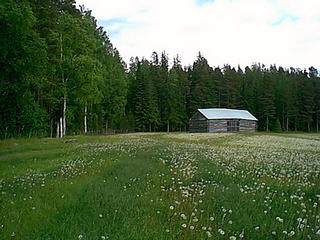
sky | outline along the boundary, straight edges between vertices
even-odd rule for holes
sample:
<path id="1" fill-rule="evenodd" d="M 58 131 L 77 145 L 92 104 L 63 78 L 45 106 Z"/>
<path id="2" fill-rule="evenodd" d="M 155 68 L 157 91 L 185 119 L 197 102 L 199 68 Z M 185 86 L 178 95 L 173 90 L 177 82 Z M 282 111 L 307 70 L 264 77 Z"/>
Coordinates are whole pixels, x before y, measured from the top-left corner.
<path id="1" fill-rule="evenodd" d="M 178 53 L 183 65 L 192 65 L 199 52 L 206 58 L 211 66 L 222 66 L 226 64 L 236 67 L 250 66 L 255 63 L 262 63 L 267 66 L 274 64 L 287 68 L 292 67 L 304 69 L 313 66 L 320 70 L 320 0 L 112 0 L 76 0 L 77 5 L 83 5 L 92 11 L 92 15 L 98 20 L 98 24 L 103 27 L 108 34 L 112 43 L 118 50 L 124 61 L 128 64 L 131 57 L 136 57 L 150 59 L 155 50 L 159 55 L 165 50 L 171 62 Z"/>

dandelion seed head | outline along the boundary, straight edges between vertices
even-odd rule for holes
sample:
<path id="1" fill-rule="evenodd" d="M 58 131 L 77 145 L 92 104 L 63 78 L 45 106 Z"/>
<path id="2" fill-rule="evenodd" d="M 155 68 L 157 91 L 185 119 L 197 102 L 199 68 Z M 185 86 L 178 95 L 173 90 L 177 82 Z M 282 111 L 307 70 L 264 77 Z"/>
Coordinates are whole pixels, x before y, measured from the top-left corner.
<path id="1" fill-rule="evenodd" d="M 180 216 L 181 216 L 181 219 L 182 217 L 185 221 L 187 219 L 186 215 L 182 213 Z"/>
<path id="2" fill-rule="evenodd" d="M 220 229 L 218 229 L 218 232 L 222 235 L 224 235 L 225 234 L 224 230 Z"/>
<path id="3" fill-rule="evenodd" d="M 289 237 L 293 236 L 294 234 L 295 236 L 295 232 L 294 231 L 290 231 L 288 234 Z"/>

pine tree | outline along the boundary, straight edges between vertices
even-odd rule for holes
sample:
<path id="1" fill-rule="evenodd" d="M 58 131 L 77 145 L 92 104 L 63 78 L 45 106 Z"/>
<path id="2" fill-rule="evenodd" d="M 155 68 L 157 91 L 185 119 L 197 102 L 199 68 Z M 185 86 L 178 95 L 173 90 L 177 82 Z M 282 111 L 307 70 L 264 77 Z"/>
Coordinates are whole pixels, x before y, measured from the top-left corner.
<path id="1" fill-rule="evenodd" d="M 220 68 L 218 67 L 217 66 L 214 70 L 212 77 L 213 79 L 214 84 L 214 88 L 216 99 L 216 103 L 218 108 L 219 107 L 220 108 L 224 106 L 223 96 L 224 92 L 224 79 L 223 74 Z"/>
<path id="2" fill-rule="evenodd" d="M 223 95 L 224 98 L 223 105 L 228 108 L 238 108 L 240 105 L 240 94 L 239 90 L 241 85 L 241 80 L 242 76 L 241 72 L 238 74 L 235 69 L 230 67 L 229 65 L 225 65 L 224 68 L 223 74 L 224 80 L 224 85 L 223 83 L 224 88 Z"/>
<path id="3" fill-rule="evenodd" d="M 272 128 L 272 131 L 275 132 L 279 133 L 282 132 L 280 121 L 278 118 L 275 120 L 274 120 Z"/>
<path id="4" fill-rule="evenodd" d="M 270 72 L 266 71 L 264 74 L 263 79 L 263 83 L 262 85 L 263 89 L 262 98 L 262 102 L 263 118 L 264 116 L 266 123 L 265 121 L 266 131 L 269 131 L 270 127 L 270 123 L 272 122 L 275 115 L 275 111 L 274 98 L 275 98 L 274 94 L 274 88 L 272 78 Z"/>
<path id="5" fill-rule="evenodd" d="M 240 107 L 243 109 L 245 109 L 253 113 L 255 112 L 254 105 L 254 101 L 253 90 L 254 92 L 253 85 L 254 81 L 251 76 L 251 71 L 249 67 L 246 67 L 244 75 L 242 78 L 240 89 L 240 94 L 241 98 L 240 103 Z"/>
<path id="6" fill-rule="evenodd" d="M 161 56 L 161 60 L 159 72 L 159 91 L 160 91 L 159 95 L 159 99 L 160 107 L 159 105 L 160 112 L 162 129 L 166 129 L 167 132 L 171 131 L 170 130 L 170 120 L 171 102 L 170 102 L 172 97 L 171 96 L 169 76 L 169 68 L 168 57 L 166 53 L 162 52 Z"/>
<path id="7" fill-rule="evenodd" d="M 210 108 L 215 106 L 215 102 L 214 81 L 212 75 L 213 70 L 208 64 L 206 59 L 199 53 L 198 57 L 193 66 L 192 73 L 192 77 L 190 89 L 190 111 L 193 112 L 199 108 Z"/>
<path id="8" fill-rule="evenodd" d="M 303 108 L 301 110 L 301 115 L 303 119 L 303 121 L 302 121 L 306 127 L 305 129 L 309 132 L 311 131 L 311 124 L 313 119 L 314 109 L 314 88 L 312 76 L 311 74 L 311 78 L 309 74 L 309 77 L 306 71 L 302 74 L 304 75 L 302 86 L 302 92 L 301 92 Z"/>
<path id="9" fill-rule="evenodd" d="M 314 97 L 315 104 L 315 111 L 314 109 L 315 115 L 315 126 L 316 132 L 319 132 L 320 110 L 320 79 L 318 75 L 316 78 L 315 76 L 315 88 L 314 86 L 315 92 L 314 91 L 315 99 Z"/>

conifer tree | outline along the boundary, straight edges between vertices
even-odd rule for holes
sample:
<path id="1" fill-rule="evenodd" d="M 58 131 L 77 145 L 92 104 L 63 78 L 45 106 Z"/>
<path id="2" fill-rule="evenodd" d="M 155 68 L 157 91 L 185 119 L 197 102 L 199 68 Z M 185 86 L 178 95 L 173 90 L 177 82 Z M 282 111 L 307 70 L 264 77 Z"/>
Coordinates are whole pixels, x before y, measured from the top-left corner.
<path id="1" fill-rule="evenodd" d="M 190 89 L 190 96 L 191 94 L 190 103 L 190 109 L 192 113 L 199 108 L 210 108 L 215 106 L 215 102 L 214 81 L 212 75 L 213 70 L 208 64 L 206 59 L 199 53 L 197 60 L 194 63 L 192 71 L 192 77 Z"/>

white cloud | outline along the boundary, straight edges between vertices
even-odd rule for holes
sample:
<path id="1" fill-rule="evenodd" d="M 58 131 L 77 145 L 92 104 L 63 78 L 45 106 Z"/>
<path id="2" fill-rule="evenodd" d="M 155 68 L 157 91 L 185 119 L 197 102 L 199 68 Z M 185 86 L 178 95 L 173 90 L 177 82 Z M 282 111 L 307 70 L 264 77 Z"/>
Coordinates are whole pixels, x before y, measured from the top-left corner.
<path id="1" fill-rule="evenodd" d="M 320 4 L 320 0 L 232 0 L 215 0 L 199 6 L 195 0 L 120 0 L 114 1 L 90 0 L 77 0 L 77 4 L 83 4 L 93 11 L 93 15 L 99 20 L 125 19 L 124 23 L 105 26 L 107 31 L 117 32 L 117 35 L 110 34 L 111 40 L 127 63 L 131 56 L 144 56 L 149 59 L 153 51 L 161 52 L 165 50 L 171 58 L 177 54 L 181 56 L 183 65 L 192 64 L 200 50 L 212 66 L 227 64 L 246 66 L 258 61 L 267 65 L 275 64 L 287 67 L 305 67 L 312 66 L 319 67 L 318 58 L 320 51 L 320 15 L 318 11 Z"/>

